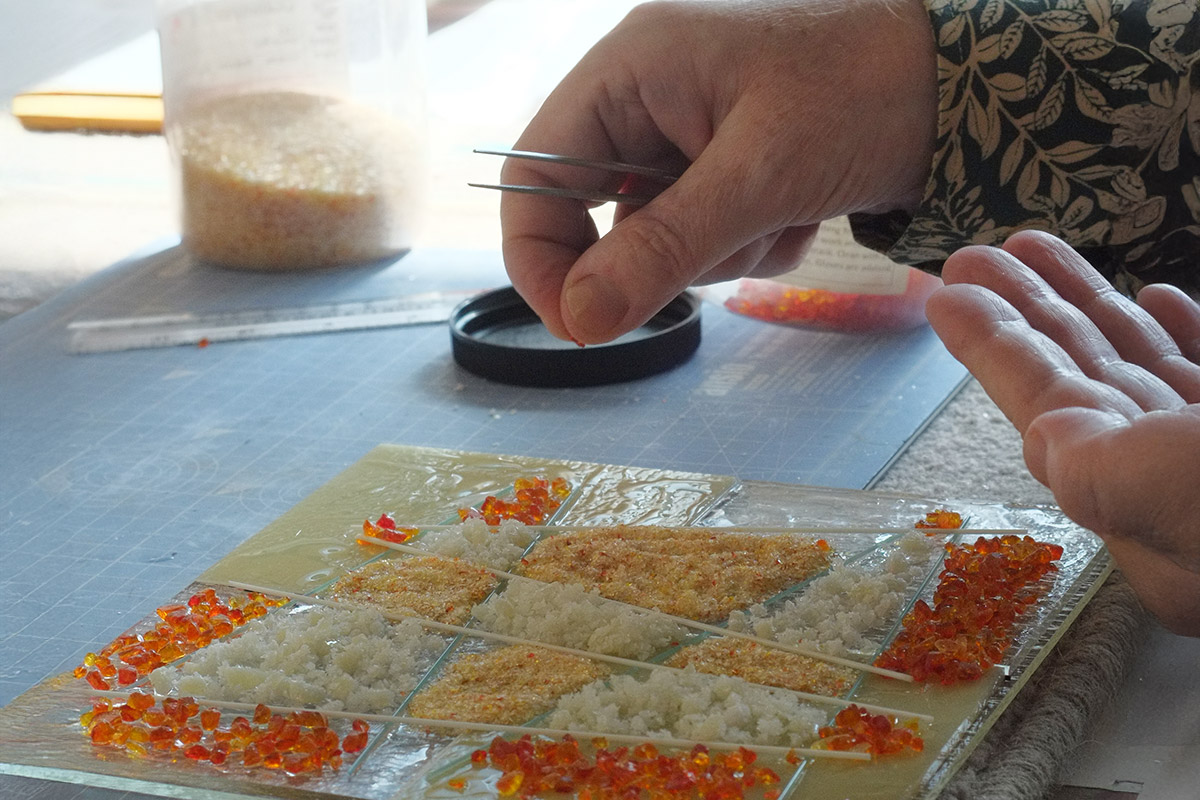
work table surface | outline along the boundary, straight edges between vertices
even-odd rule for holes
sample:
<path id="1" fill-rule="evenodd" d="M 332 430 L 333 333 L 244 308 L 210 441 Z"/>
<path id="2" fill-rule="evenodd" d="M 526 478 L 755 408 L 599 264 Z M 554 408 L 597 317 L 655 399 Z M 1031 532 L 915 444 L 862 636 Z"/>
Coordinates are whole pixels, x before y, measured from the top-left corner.
<path id="1" fill-rule="evenodd" d="M 304 347 L 263 343 L 207 364 L 193 351 L 167 369 L 165 355 L 124 354 L 57 369 L 65 344 L 64 322 L 85 312 L 118 307 L 127 282 L 139 276 L 171 276 L 170 261 L 148 270 L 135 259 L 105 270 L 141 248 L 162 249 L 178 234 L 170 204 L 169 160 L 161 137 L 29 133 L 6 114 L 0 121 L 0 314 L 13 314 L 70 286 L 66 293 L 0 326 L 0 537 L 10 562 L 1 586 L 0 681 L 6 701 L 113 630 L 149 611 L 120 592 L 125 581 L 141 586 L 143 604 L 174 592 L 239 536 L 244 538 L 360 455 L 371 433 L 497 452 L 514 452 L 535 443 L 572 450 L 554 455 L 725 473 L 720 463 L 688 461 L 689 449 L 655 433 L 637 443 L 602 437 L 585 414 L 636 415 L 643 404 L 677 402 L 681 376 L 584 398 L 578 393 L 549 398 L 503 390 L 489 393 L 427 353 L 414 355 L 401 348 L 434 341 L 433 334 L 388 334 L 398 347 L 380 364 L 377 349 L 316 336 Z M 476 146 L 508 146 L 554 84 L 591 42 L 619 20 L 632 1 L 494 0 L 430 38 L 434 197 L 430 223 L 417 249 L 424 264 L 455 266 L 462 289 L 503 282 L 495 195 L 463 189 L 468 180 L 492 179 L 499 163 L 469 153 Z M 1151 623 L 1117 703 L 1089 723 L 1086 743 L 1072 758 L 1063 778 L 1069 783 L 1128 793 L 1111 795 L 1061 792 L 1059 797 L 1164 800 L 1193 796 L 1200 768 L 1200 642 L 1171 636 Z M 929 390 L 928 426 L 878 446 L 906 452 L 871 475 L 844 473 L 839 484 L 939 497 L 1049 504 L 1053 498 L 1023 470 L 1019 440 L 988 398 L 970 381 L 955 394 L 959 378 L 941 357 L 929 355 L 928 370 L 942 377 Z M 812 474 L 837 475 L 836 458 L 790 456 L 780 447 L 754 462 L 759 473 L 739 477 L 804 483 Z M 0 776 L 0 794 L 25 800 L 127 797 L 122 793 Z M 754 461 L 735 441 L 766 448 L 768 436 L 723 411 L 711 436 L 729 442 L 728 467 Z M 443 402 L 449 410 L 438 424 L 474 426 L 472 436 L 421 429 L 421 420 L 406 418 L 405 393 L 422 393 L 429 408 Z M 387 420 L 342 415 L 345 393 L 377 390 L 397 399 Z M 133 524 L 130 509 L 148 506 L 143 487 L 167 486 L 180 501 L 169 516 Z M 254 435 L 224 436 L 225 396 L 202 396 L 236 384 L 242 420 L 257 420 Z M 764 340 L 745 320 L 725 321 L 711 313 L 712 331 Z M 780 387 L 762 424 L 789 419 L 785 405 L 805 400 Z M 70 594 L 73 605 L 54 604 L 34 619 L 21 606 L 48 593 Z M 714 343 L 689 370 L 717 370 L 731 351 Z M 154 536 L 142 558 L 110 558 L 110 550 L 134 554 L 149 529 Z M 345 376 L 390 374 L 396 379 L 368 385 Z M 91 454 L 103 452 L 110 436 L 112 462 L 102 470 Z M 805 334 L 785 331 L 770 339 L 780 348 Z M 329 279 L 351 297 L 354 274 Z M 55 500 L 88 498 L 65 516 Z M 305 405 L 297 398 L 316 389 L 325 405 Z M 222 462 L 238 464 L 210 485 Z M 911 342 L 928 348 L 927 333 L 917 332 Z M 186 282 L 170 281 L 169 292 L 186 292 Z M 52 644 L 40 632 L 47 629 L 60 632 Z M 216 362 L 225 374 L 204 377 Z M 73 567 L 58 575 L 56 558 Z M 164 441 L 179 449 L 164 456 Z"/>

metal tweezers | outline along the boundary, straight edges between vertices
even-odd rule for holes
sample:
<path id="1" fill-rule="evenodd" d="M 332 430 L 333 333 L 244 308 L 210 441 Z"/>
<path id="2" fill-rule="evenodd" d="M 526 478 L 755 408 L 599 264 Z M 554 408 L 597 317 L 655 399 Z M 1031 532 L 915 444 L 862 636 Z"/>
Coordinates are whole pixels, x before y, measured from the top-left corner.
<path id="1" fill-rule="evenodd" d="M 475 153 L 548 162 L 644 177 L 661 183 L 663 188 L 677 180 L 677 176 L 665 170 L 638 165 L 527 151 L 484 150 L 476 148 Z M 650 201 L 658 193 L 616 193 L 587 189 L 525 185 L 468 183 L 470 187 L 493 189 L 502 191 L 551 196 L 601 203 L 612 202 L 634 205 L 642 205 Z"/>

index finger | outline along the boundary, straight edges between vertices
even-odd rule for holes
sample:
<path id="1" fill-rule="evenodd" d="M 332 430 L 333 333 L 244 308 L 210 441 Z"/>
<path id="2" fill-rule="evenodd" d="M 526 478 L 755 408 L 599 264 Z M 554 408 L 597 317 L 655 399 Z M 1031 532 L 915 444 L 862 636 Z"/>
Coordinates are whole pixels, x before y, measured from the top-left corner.
<path id="1" fill-rule="evenodd" d="M 942 274 L 947 284 L 970 283 L 990 289 L 1013 306 L 1033 329 L 1040 331 L 1061 347 L 1087 377 L 1110 384 L 1146 410 L 1178 407 L 1184 400 L 1154 369 L 1163 347 L 1175 347 L 1145 313 L 1121 296 L 1078 255 L 1058 239 L 1045 234 L 1027 232 L 1010 238 L 1003 249 L 974 250 L 969 248 L 948 259 Z"/>
<path id="2" fill-rule="evenodd" d="M 1148 296 L 1149 310 L 1125 297 L 1064 242 L 1046 233 L 1025 231 L 1010 238 L 1003 247 L 1041 276 L 1062 298 L 1083 312 L 1104 336 L 1121 358 L 1140 367 L 1162 381 L 1187 402 L 1200 402 L 1200 368 L 1193 357 L 1190 361 L 1180 349 L 1188 346 L 1189 338 L 1184 332 L 1190 318 L 1196 327 L 1200 327 L 1186 311 L 1187 303 L 1159 303 L 1167 307 L 1161 320 L 1150 311 L 1155 310 L 1156 291 L 1152 290 Z M 1168 330 L 1163 323 L 1175 323 L 1175 330 Z M 1178 304 L 1180 312 L 1173 313 Z"/>
<path id="3" fill-rule="evenodd" d="M 970 284 L 952 284 L 937 290 L 926 304 L 928 320 L 953 356 L 965 365 L 1023 436 L 1034 419 L 1047 412 L 1065 408 L 1086 408 L 1115 413 L 1130 420 L 1144 413 L 1133 400 L 1108 384 L 1088 377 L 1060 345 L 1045 334 L 1031 327 L 1023 315 L 1006 300 L 986 287 Z"/>
<path id="4" fill-rule="evenodd" d="M 505 265 L 514 286 L 556 337 L 571 338 L 560 311 L 564 279 L 578 258 L 600 238 L 587 203 L 577 200 L 507 192 L 501 197 L 500 214 L 503 232 L 502 247 Z M 626 109 L 621 120 L 606 119 L 604 109 L 612 107 L 612 97 L 605 98 L 586 57 L 555 89 L 516 143 L 514 148 L 584 158 L 661 166 L 681 172 L 685 161 L 646 115 Z M 616 193 L 621 189 L 624 177 L 618 173 L 532 161 L 507 159 L 502 170 L 502 182 L 514 184 L 595 189 Z"/>

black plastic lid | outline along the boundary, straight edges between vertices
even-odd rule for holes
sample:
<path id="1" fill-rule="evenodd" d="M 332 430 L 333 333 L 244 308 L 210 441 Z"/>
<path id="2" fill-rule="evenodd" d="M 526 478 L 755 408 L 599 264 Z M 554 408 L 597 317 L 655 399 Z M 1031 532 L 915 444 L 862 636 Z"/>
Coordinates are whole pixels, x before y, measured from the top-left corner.
<path id="1" fill-rule="evenodd" d="M 685 291 L 640 328 L 609 343 L 582 347 L 552 336 L 534 312 L 511 286 L 486 293 L 457 306 L 450 319 L 453 357 L 460 366 L 479 376 L 506 384 L 540 387 L 580 387 L 622 382 L 657 374 L 683 363 L 696 351 L 700 342 L 700 299 Z"/>

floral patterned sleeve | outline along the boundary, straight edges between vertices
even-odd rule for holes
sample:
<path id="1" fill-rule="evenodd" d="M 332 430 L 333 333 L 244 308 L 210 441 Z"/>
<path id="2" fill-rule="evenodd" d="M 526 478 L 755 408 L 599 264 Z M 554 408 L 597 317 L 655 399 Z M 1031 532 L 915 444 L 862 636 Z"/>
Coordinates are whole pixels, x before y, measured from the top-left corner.
<path id="1" fill-rule="evenodd" d="M 1200 4 L 1195 0 L 925 0 L 938 43 L 939 129 L 932 174 L 918 213 L 852 217 L 858 239 L 898 261 L 936 272 L 950 252 L 966 244 L 1001 244 L 1010 233 L 1029 228 L 1051 231 L 1075 247 L 1120 288 L 1132 292 L 1147 282 L 1170 281 L 1195 293 L 1200 287 Z"/>

